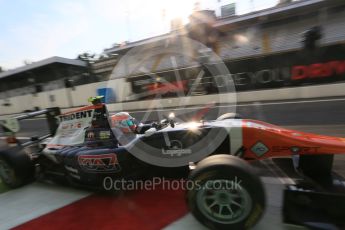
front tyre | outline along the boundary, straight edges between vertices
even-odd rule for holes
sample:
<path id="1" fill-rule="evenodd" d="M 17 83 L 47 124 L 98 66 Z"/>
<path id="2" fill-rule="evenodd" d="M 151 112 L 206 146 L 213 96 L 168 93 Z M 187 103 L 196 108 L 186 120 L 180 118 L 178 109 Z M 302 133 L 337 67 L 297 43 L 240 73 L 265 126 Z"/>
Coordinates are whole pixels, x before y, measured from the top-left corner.
<path id="1" fill-rule="evenodd" d="M 200 162 L 197 166 L 191 173 L 189 179 L 193 181 L 195 186 L 187 192 L 187 200 L 188 206 L 192 214 L 204 225 L 212 229 L 247 229 L 251 228 L 260 220 L 265 208 L 265 198 L 264 189 L 260 180 L 256 175 L 252 167 L 247 163 L 236 157 L 228 155 L 215 155 L 207 158 Z"/>

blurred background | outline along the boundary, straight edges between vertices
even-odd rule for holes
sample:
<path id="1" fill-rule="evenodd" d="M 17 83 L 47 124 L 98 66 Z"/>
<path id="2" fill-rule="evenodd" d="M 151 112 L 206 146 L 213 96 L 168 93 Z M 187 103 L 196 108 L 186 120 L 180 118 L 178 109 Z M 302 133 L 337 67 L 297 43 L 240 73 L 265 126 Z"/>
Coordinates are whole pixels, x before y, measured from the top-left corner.
<path id="1" fill-rule="evenodd" d="M 212 51 L 221 57 L 231 74 L 226 77 L 234 83 L 237 93 L 238 110 L 244 117 L 255 118 L 284 125 L 307 124 L 342 124 L 345 119 L 344 100 L 345 54 L 344 50 L 345 32 L 345 2 L 334 0 L 302 0 L 298 1 L 280 0 L 263 1 L 259 0 L 238 1 L 224 0 L 192 1 L 129 1 L 125 4 L 114 1 L 95 1 L 77 2 L 71 3 L 63 2 L 43 3 L 37 9 L 38 3 L 29 4 L 19 1 L 27 11 L 18 13 L 22 16 L 15 19 L 7 17 L 2 23 L 4 28 L 0 41 L 0 45 L 3 49 L 0 55 L 0 116 L 31 111 L 57 106 L 66 109 L 86 105 L 88 96 L 105 95 L 104 101 L 110 105 L 110 110 L 115 111 L 119 109 L 133 111 L 144 110 L 152 98 L 158 94 L 163 98 L 174 98 L 186 93 L 193 87 L 190 106 L 199 106 L 213 100 L 211 96 L 219 92 L 215 89 L 219 84 L 216 77 L 207 72 L 197 84 L 195 80 L 203 65 L 202 61 Z M 205 53 L 195 48 L 193 61 L 178 56 L 179 63 L 177 67 L 171 63 L 170 56 L 161 54 L 152 56 L 142 64 L 147 71 L 136 69 L 114 77 L 113 70 L 124 55 L 133 48 L 144 47 L 151 50 L 164 50 L 167 43 L 183 43 L 184 38 L 194 39 L 210 49 Z M 3 17 L 15 8 L 14 4 L 2 3 Z M 172 83 L 175 87 L 166 87 L 164 82 Z M 171 108 L 177 107 L 174 103 L 169 103 Z M 124 101 L 121 107 L 116 106 Z M 219 105 L 222 101 L 214 101 Z M 175 79 L 178 72 L 179 79 Z"/>

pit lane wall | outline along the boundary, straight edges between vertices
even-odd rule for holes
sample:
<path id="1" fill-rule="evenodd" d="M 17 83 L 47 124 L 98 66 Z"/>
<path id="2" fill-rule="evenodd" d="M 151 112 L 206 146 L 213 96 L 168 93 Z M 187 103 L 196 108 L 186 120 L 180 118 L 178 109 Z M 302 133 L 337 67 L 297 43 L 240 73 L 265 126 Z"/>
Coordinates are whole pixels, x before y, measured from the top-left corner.
<path id="1" fill-rule="evenodd" d="M 286 88 L 272 89 L 261 90 L 241 92 L 235 93 L 235 97 L 237 103 L 255 102 L 274 101 L 286 100 L 303 99 L 319 98 L 326 97 L 338 97 L 345 96 L 345 83 L 336 83 L 338 84 L 318 85 Z M 226 94 L 209 95 L 197 96 L 193 96 L 187 104 L 191 106 L 196 105 L 204 105 L 211 102 L 220 103 L 229 103 L 229 97 L 233 97 L 234 95 L 233 93 L 228 93 Z M 121 111 L 125 110 L 129 111 L 134 110 L 145 110 L 149 108 L 155 103 L 151 100 L 144 100 L 146 101 L 121 103 L 110 104 L 107 108 L 111 111 Z M 173 107 L 178 107 L 180 102 L 181 98 L 168 98 L 164 99 L 160 99 L 160 103 L 164 108 Z"/>
<path id="2" fill-rule="evenodd" d="M 117 79 L 107 82 L 94 83 L 73 87 L 75 88 L 63 88 L 55 90 L 42 92 L 34 94 L 26 94 L 21 96 L 13 97 L 5 99 L 0 99 L 0 115 L 9 114 L 21 113 L 27 110 L 33 110 L 34 108 L 41 109 L 52 107 L 70 108 L 75 107 L 79 107 L 88 104 L 88 97 L 97 95 L 97 90 L 101 88 L 105 88 L 110 84 L 115 93 L 116 91 L 117 101 L 121 101 L 128 96 L 126 92 L 130 92 L 130 85 L 123 80 L 125 79 Z M 5 106 L 6 104 L 10 104 L 9 106 Z"/>
<path id="3" fill-rule="evenodd" d="M 237 90 L 237 102 L 269 101 L 328 97 L 345 96 L 345 45 L 337 43 L 321 47 L 313 51 L 305 50 L 297 50 L 261 56 L 255 56 L 244 59 L 224 61 L 231 73 L 227 75 L 219 75 L 213 76 L 200 66 L 178 69 L 180 76 L 180 81 L 176 79 L 174 70 L 169 70 L 156 73 L 170 83 L 166 85 L 147 74 L 132 76 L 126 76 L 108 81 L 75 86 L 71 88 L 64 88 L 36 93 L 26 93 L 22 95 L 8 98 L 0 97 L 0 115 L 20 113 L 30 110 L 52 107 L 70 108 L 86 105 L 88 97 L 97 95 L 101 89 L 110 88 L 114 96 L 112 100 L 105 101 L 109 104 L 116 102 L 124 102 L 122 108 L 118 104 L 110 105 L 113 111 L 118 110 L 127 110 L 148 109 L 152 102 L 150 99 L 158 92 L 165 98 L 161 100 L 163 107 L 175 107 L 179 105 L 179 98 L 175 98 L 178 91 L 188 92 L 194 87 L 194 93 L 201 96 L 192 96 L 187 105 L 203 105 L 210 102 L 221 103 L 230 95 L 214 95 L 218 88 L 227 83 L 231 77 Z M 198 84 L 195 78 L 202 69 L 206 74 Z"/>
<path id="4" fill-rule="evenodd" d="M 87 99 L 87 95 L 95 95 L 98 88 L 107 87 L 107 83 L 98 83 L 94 84 L 90 84 L 77 87 L 73 90 L 69 89 L 60 89 L 48 92 L 43 92 L 36 95 L 27 95 L 10 98 L 11 106 L 3 106 L 4 100 L 0 100 L 0 115 L 22 113 L 25 109 L 29 110 L 36 106 L 41 109 L 49 107 L 58 106 L 67 110 L 72 107 L 78 107 L 88 104 Z M 330 97 L 340 97 L 345 96 L 345 83 L 335 83 L 333 84 L 311 85 L 305 86 L 271 89 L 265 89 L 250 91 L 238 92 L 235 96 L 237 103 L 272 101 L 303 99 Z M 145 110 L 149 108 L 157 102 L 159 102 L 164 108 L 173 107 L 178 107 L 180 103 L 181 98 L 165 98 L 158 101 L 149 100 L 134 101 L 121 103 L 113 103 L 108 105 L 109 111 L 138 110 Z M 204 105 L 211 102 L 220 103 L 229 102 L 229 97 L 234 97 L 232 92 L 227 94 L 220 94 L 196 96 L 191 96 L 189 101 L 184 104 L 187 106 L 200 105 Z M 130 88 L 129 84 L 117 79 L 110 83 L 117 92 L 117 98 L 119 102 L 129 96 Z M 51 95 L 54 95 L 55 101 L 50 101 Z M 71 94 L 71 100 L 67 99 Z"/>

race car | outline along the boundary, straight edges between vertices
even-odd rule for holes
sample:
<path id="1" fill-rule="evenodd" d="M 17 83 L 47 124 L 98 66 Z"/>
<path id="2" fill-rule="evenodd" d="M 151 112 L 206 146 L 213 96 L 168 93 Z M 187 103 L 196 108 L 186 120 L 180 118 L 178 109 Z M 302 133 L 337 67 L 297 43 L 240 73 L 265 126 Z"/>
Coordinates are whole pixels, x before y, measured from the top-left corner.
<path id="1" fill-rule="evenodd" d="M 103 188 L 105 177 L 132 179 L 142 178 L 168 169 L 169 173 L 185 176 L 181 171 L 189 170 L 188 179 L 197 185 L 187 191 L 187 205 L 195 217 L 206 226 L 213 229 L 248 229 L 253 227 L 260 219 L 265 209 L 265 191 L 257 172 L 248 162 L 275 157 L 292 157 L 295 169 L 311 181 L 330 177 L 334 154 L 345 154 L 345 139 L 311 134 L 287 129 L 256 120 L 242 119 L 236 114 L 224 114 L 215 120 L 205 121 L 175 122 L 173 116 L 158 122 L 141 124 L 125 112 L 110 115 L 105 104 L 101 103 L 100 98 L 91 99 L 92 105 L 62 114 L 55 108 L 33 113 L 4 121 L 0 123 L 14 140 L 14 132 L 18 130 L 18 120 L 38 115 L 47 114 L 51 130 L 51 135 L 46 135 L 0 152 L 0 177 L 5 184 L 14 188 L 39 178 L 47 178 L 58 182 L 91 188 Z M 311 187 L 312 182 L 306 187 L 285 190 L 285 195 L 292 202 L 284 203 L 284 217 L 286 221 L 301 224 L 305 222 L 294 215 L 296 207 L 313 206 L 311 201 L 306 205 L 297 198 L 301 192 L 313 195 L 325 192 L 323 184 Z M 328 220 L 340 226 L 343 222 L 344 210 L 340 208 L 336 212 L 331 206 L 332 218 Z M 338 202 L 345 202 L 342 190 L 332 197 Z M 328 212 L 327 205 L 323 205 L 323 211 Z"/>

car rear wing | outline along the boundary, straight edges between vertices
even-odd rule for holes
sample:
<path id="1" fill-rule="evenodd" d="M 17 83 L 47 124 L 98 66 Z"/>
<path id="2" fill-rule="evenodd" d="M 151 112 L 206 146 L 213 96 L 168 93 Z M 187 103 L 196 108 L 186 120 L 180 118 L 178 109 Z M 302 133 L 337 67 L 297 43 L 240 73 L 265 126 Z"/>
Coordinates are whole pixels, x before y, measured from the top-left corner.
<path id="1" fill-rule="evenodd" d="M 49 130 L 49 134 L 46 134 L 40 137 L 34 137 L 35 141 L 38 140 L 42 140 L 55 134 L 59 124 L 59 120 L 55 118 L 61 114 L 60 108 L 56 107 L 52 107 L 54 108 L 48 108 L 43 110 L 22 114 L 14 117 L 10 117 L 6 119 L 2 120 L 0 120 L 0 126 L 3 130 L 4 133 L 7 138 L 7 140 L 8 144 L 13 143 L 11 144 L 18 143 L 19 143 L 17 139 L 16 140 L 16 135 L 20 130 L 20 126 L 19 121 L 43 115 L 45 115 Z M 27 145 L 26 142 L 25 145 Z"/>

